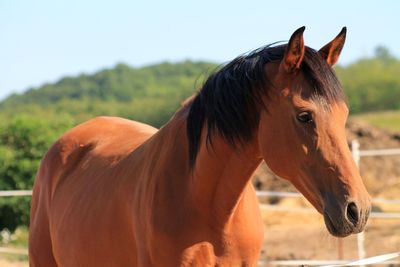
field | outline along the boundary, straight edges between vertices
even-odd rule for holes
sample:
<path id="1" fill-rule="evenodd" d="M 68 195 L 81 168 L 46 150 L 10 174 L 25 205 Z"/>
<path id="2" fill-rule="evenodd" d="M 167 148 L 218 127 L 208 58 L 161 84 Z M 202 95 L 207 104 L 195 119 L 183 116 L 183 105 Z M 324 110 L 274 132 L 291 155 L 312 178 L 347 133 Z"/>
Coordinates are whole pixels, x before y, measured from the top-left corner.
<path id="1" fill-rule="evenodd" d="M 400 111 L 383 111 L 385 112 L 365 113 L 360 115 L 356 115 L 352 116 L 352 119 L 359 120 L 363 121 L 374 126 L 394 132 L 396 132 L 400 133 Z"/>

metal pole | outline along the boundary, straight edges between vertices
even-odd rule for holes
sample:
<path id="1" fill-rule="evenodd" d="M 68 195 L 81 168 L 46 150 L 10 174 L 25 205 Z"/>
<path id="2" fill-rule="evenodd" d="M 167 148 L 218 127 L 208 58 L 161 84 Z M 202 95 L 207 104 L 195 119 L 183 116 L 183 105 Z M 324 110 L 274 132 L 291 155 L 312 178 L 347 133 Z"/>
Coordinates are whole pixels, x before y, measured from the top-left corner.
<path id="1" fill-rule="evenodd" d="M 365 241 L 364 231 L 358 234 L 357 235 L 357 242 L 358 254 L 358 258 L 361 259 L 365 258 L 366 255 L 365 250 L 364 239 Z M 358 141 L 357 140 L 353 140 L 351 143 L 351 146 L 352 156 L 354 160 L 357 167 L 358 169 L 359 167 L 360 157 L 360 153 L 359 149 L 360 145 Z"/>

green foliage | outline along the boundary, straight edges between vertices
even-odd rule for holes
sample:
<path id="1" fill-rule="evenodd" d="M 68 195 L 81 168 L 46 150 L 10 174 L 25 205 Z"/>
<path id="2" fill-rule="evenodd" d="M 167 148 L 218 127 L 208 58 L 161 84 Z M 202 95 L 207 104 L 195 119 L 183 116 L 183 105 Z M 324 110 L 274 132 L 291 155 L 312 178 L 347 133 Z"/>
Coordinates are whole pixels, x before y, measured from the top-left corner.
<path id="1" fill-rule="evenodd" d="M 340 80 L 347 95 L 350 107 L 352 113 L 356 113 L 387 110 L 393 110 L 400 109 L 400 61 L 393 57 L 387 49 L 383 47 L 377 47 L 375 53 L 375 58 L 363 59 L 353 64 L 346 67 L 338 67 L 336 70 Z"/>
<path id="2" fill-rule="evenodd" d="M 374 51 L 375 58 L 379 59 L 383 61 L 391 60 L 394 59 L 390 52 L 386 47 L 382 46 L 377 46 Z"/>
<path id="3" fill-rule="evenodd" d="M 395 132 L 400 132 L 400 110 L 396 110 L 398 111 L 388 111 L 378 112 L 366 113 L 358 114 L 352 117 L 355 119 L 364 121 L 370 124 L 380 128 Z"/>
<path id="4" fill-rule="evenodd" d="M 38 114 L 45 112 L 67 113 L 80 121 L 98 115 L 110 115 L 121 116 L 145 122 L 157 126 L 164 124 L 177 108 L 182 100 L 193 94 L 195 89 L 200 87 L 206 74 L 215 69 L 216 65 L 210 63 L 185 61 L 185 62 L 173 64 L 169 63 L 163 63 L 138 69 L 120 63 L 113 69 L 101 71 L 92 75 L 81 75 L 75 78 L 67 77 L 54 84 L 47 84 L 37 89 L 31 89 L 20 95 L 14 94 L 0 104 L 0 110 L 7 114 L 20 113 Z"/>
<path id="5" fill-rule="evenodd" d="M 33 184 L 35 174 L 38 168 L 40 160 L 49 147 L 56 139 L 59 135 L 74 124 L 70 117 L 61 117 L 50 121 L 49 118 L 37 118 L 25 115 L 13 117 L 7 121 L 2 121 L 0 125 L 0 190 L 14 190 L 31 189 Z M 10 197 L 8 198 L 0 198 L 0 229 L 7 228 L 13 231 L 19 224 L 27 225 L 29 221 L 29 209 L 30 197 Z"/>
<path id="6" fill-rule="evenodd" d="M 0 111 L 4 114 L 24 113 L 41 115 L 46 113 L 69 114 L 80 121 L 99 115 L 109 115 L 120 116 L 148 123 L 154 126 L 159 127 L 164 124 L 177 108 L 182 100 L 191 95 L 194 91 L 201 86 L 206 76 L 216 68 L 215 64 L 200 62 L 185 61 L 173 64 L 168 62 L 141 68 L 133 68 L 123 64 L 118 64 L 112 69 L 103 70 L 92 75 L 81 75 L 75 78 L 69 77 L 64 78 L 54 84 L 46 84 L 39 88 L 33 88 L 20 95 L 15 94 L 0 103 Z M 375 57 L 360 60 L 348 66 L 335 68 L 347 94 L 352 113 L 356 113 L 394 109 L 400 109 L 400 61 L 393 56 L 388 49 L 379 45 L 375 50 Z"/>

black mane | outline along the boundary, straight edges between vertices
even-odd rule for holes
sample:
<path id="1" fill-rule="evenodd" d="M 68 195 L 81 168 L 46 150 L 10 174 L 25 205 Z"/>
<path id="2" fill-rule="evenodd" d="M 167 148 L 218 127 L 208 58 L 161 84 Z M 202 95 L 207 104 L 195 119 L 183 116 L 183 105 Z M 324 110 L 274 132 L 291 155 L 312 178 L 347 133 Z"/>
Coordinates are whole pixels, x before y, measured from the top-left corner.
<path id="1" fill-rule="evenodd" d="M 267 93 L 265 89 L 268 81 L 264 73 L 264 65 L 270 62 L 282 60 L 287 45 L 273 46 L 269 45 L 245 55 L 240 56 L 224 66 L 218 71 L 210 75 L 192 102 L 187 120 L 187 135 L 189 143 L 189 159 L 191 167 L 194 166 L 201 142 L 201 134 L 205 123 L 207 123 L 207 143 L 212 145 L 212 137 L 216 133 L 223 137 L 228 143 L 234 146 L 238 143 L 242 144 L 251 139 L 259 121 L 259 109 L 261 102 L 261 96 Z M 312 94 L 322 97 L 329 102 L 344 99 L 344 94 L 333 70 L 319 54 L 307 46 L 301 68 L 305 78 L 310 84 L 313 90 Z"/>

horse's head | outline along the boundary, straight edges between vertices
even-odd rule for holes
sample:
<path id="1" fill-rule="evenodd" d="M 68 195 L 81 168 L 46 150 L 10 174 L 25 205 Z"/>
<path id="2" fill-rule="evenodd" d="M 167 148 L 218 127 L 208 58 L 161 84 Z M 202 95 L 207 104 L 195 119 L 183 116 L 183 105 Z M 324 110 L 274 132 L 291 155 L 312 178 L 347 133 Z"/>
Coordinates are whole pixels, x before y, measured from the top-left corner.
<path id="1" fill-rule="evenodd" d="M 319 212 L 323 214 L 326 225 L 331 234 L 338 236 L 345 236 L 362 231 L 366 223 L 370 209 L 370 198 L 364 186 L 346 141 L 345 130 L 345 125 L 348 114 L 348 108 L 345 101 L 342 89 L 331 67 L 336 63 L 345 41 L 345 27 L 338 36 L 319 51 L 304 46 L 303 36 L 304 26 L 294 33 L 285 49 L 282 60 L 265 64 L 265 72 L 271 84 L 267 94 L 264 98 L 266 109 L 261 112 L 258 136 L 261 152 L 267 164 L 277 175 L 290 181 L 312 204 Z"/>

